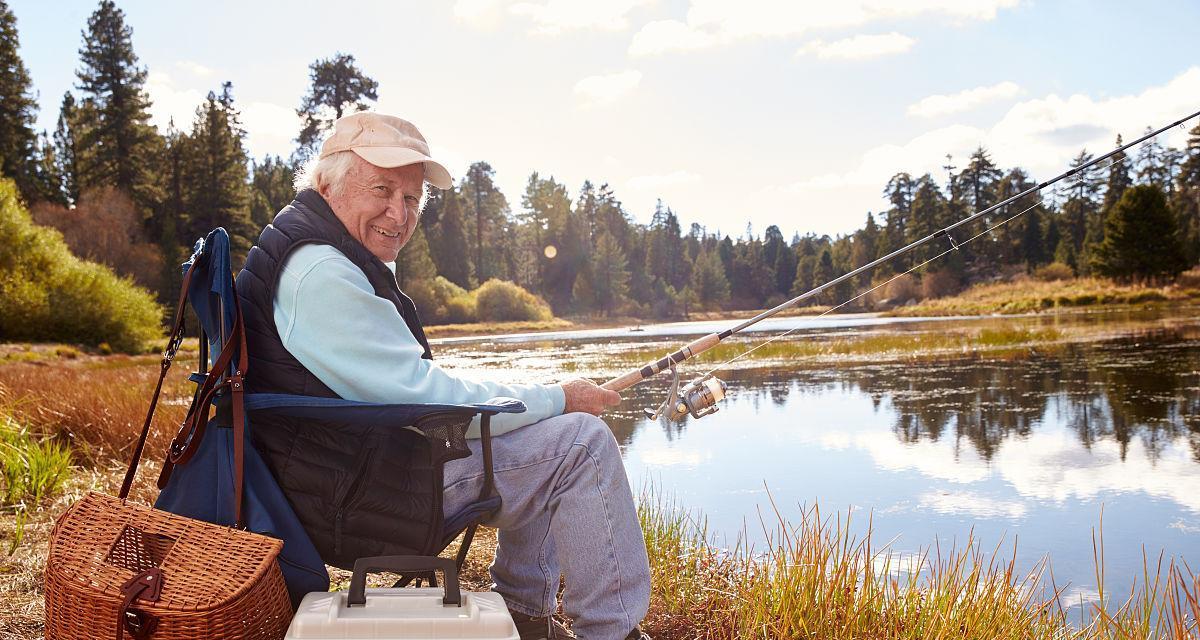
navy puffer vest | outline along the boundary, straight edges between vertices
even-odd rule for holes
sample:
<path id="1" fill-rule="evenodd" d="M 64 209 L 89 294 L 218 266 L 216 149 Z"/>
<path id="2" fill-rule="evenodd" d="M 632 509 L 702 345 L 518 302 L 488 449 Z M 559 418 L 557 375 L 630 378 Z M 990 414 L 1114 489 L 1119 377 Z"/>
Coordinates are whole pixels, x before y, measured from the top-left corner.
<path id="1" fill-rule="evenodd" d="M 253 439 L 326 564 L 349 569 L 358 557 L 426 552 L 440 537 L 443 522 L 441 510 L 442 478 L 440 465 L 433 465 L 427 440 L 410 430 L 371 428 L 326 422 L 314 423 L 295 418 L 255 416 L 252 425 Z M 377 296 L 389 300 L 425 350 L 424 358 L 432 357 L 413 302 L 399 289 L 393 272 L 349 234 L 317 191 L 304 190 L 265 227 L 235 282 L 244 317 L 250 360 L 245 382 L 251 393 L 283 393 L 327 397 L 339 397 L 286 350 L 275 326 L 273 302 L 282 264 L 291 251 L 304 244 L 327 244 L 337 249 L 365 273 Z"/>

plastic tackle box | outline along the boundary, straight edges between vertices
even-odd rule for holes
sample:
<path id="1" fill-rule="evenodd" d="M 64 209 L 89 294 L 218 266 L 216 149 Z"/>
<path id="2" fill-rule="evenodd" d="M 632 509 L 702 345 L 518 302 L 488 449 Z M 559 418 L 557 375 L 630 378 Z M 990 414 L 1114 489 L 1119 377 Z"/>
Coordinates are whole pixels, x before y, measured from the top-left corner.
<path id="1" fill-rule="evenodd" d="M 416 640 L 519 640 L 515 625 L 500 595 L 493 592 L 460 592 L 455 565 L 450 559 L 412 556 L 384 556 L 356 561 L 349 590 L 334 592 L 313 592 L 305 596 L 285 636 L 287 640 L 314 639 L 367 640 L 391 639 Z M 443 587 L 365 589 L 365 574 L 377 571 L 414 572 L 440 569 L 444 574 Z"/>

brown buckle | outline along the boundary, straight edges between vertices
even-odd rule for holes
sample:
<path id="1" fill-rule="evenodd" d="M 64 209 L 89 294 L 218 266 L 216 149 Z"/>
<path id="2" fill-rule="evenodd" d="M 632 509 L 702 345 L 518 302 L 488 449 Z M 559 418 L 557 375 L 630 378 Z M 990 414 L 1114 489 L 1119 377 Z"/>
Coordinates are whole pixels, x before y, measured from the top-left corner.
<path id="1" fill-rule="evenodd" d="M 159 600 L 164 580 L 161 568 L 151 567 L 135 575 L 122 586 L 120 590 L 124 598 L 118 611 L 116 635 L 117 640 L 122 640 L 124 631 L 136 640 L 145 640 L 151 637 L 158 623 L 157 619 L 146 612 L 134 610 L 130 607 L 136 599 L 154 603 Z"/>

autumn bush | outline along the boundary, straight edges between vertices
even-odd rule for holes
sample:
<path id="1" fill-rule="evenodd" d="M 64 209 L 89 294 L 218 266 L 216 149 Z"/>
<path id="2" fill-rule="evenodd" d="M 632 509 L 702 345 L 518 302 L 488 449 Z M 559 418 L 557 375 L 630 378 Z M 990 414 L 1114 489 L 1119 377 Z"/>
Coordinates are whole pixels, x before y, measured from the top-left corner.
<path id="1" fill-rule="evenodd" d="M 98 187 L 83 190 L 75 207 L 67 208 L 54 203 L 44 202 L 32 206 L 30 212 L 35 224 L 57 228 L 71 252 L 81 258 L 106 265 L 121 275 L 130 277 L 141 286 L 153 290 L 160 288 L 164 272 L 164 259 L 158 247 L 145 239 L 140 216 L 131 198 L 116 187 Z"/>
<path id="2" fill-rule="evenodd" d="M 1074 273 L 1070 266 L 1059 262 L 1055 262 L 1036 268 L 1032 274 L 1035 279 L 1045 282 L 1067 280 L 1074 277 Z"/>
<path id="3" fill-rule="evenodd" d="M 548 320 L 553 317 L 550 307 L 545 301 L 512 282 L 492 279 L 483 283 L 479 288 L 472 292 L 475 299 L 478 319 L 485 321 L 503 321 Z"/>
<path id="4" fill-rule="evenodd" d="M 19 201 L 16 188 L 9 179 L 0 182 L 0 282 L 0 340 L 55 341 L 95 346 L 106 343 L 117 351 L 134 352 L 142 350 L 147 342 L 161 336 L 162 310 L 150 294 L 128 279 L 119 277 L 105 266 L 79 259 L 71 253 L 58 231 L 36 225 Z"/>

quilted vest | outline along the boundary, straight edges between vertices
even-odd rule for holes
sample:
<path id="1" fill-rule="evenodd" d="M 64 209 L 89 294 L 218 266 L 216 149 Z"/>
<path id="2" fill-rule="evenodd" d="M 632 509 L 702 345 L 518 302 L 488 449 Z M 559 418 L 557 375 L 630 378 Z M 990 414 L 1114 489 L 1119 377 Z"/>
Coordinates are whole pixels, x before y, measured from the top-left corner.
<path id="1" fill-rule="evenodd" d="M 348 570 L 360 556 L 431 553 L 443 526 L 441 499 L 443 486 L 441 465 L 433 463 L 428 441 L 410 430 L 310 421 L 296 417 L 255 415 L 250 418 L 253 440 L 325 562 Z M 366 275 L 378 297 L 389 300 L 425 350 L 424 359 L 432 356 L 413 301 L 400 291 L 393 272 L 349 234 L 321 196 L 314 190 L 304 190 L 263 230 L 235 281 L 245 323 L 249 355 L 246 386 L 250 393 L 285 393 L 310 396 L 339 397 L 286 350 L 275 325 L 273 301 L 282 265 L 291 251 L 304 244 L 324 244 L 336 248 Z"/>

